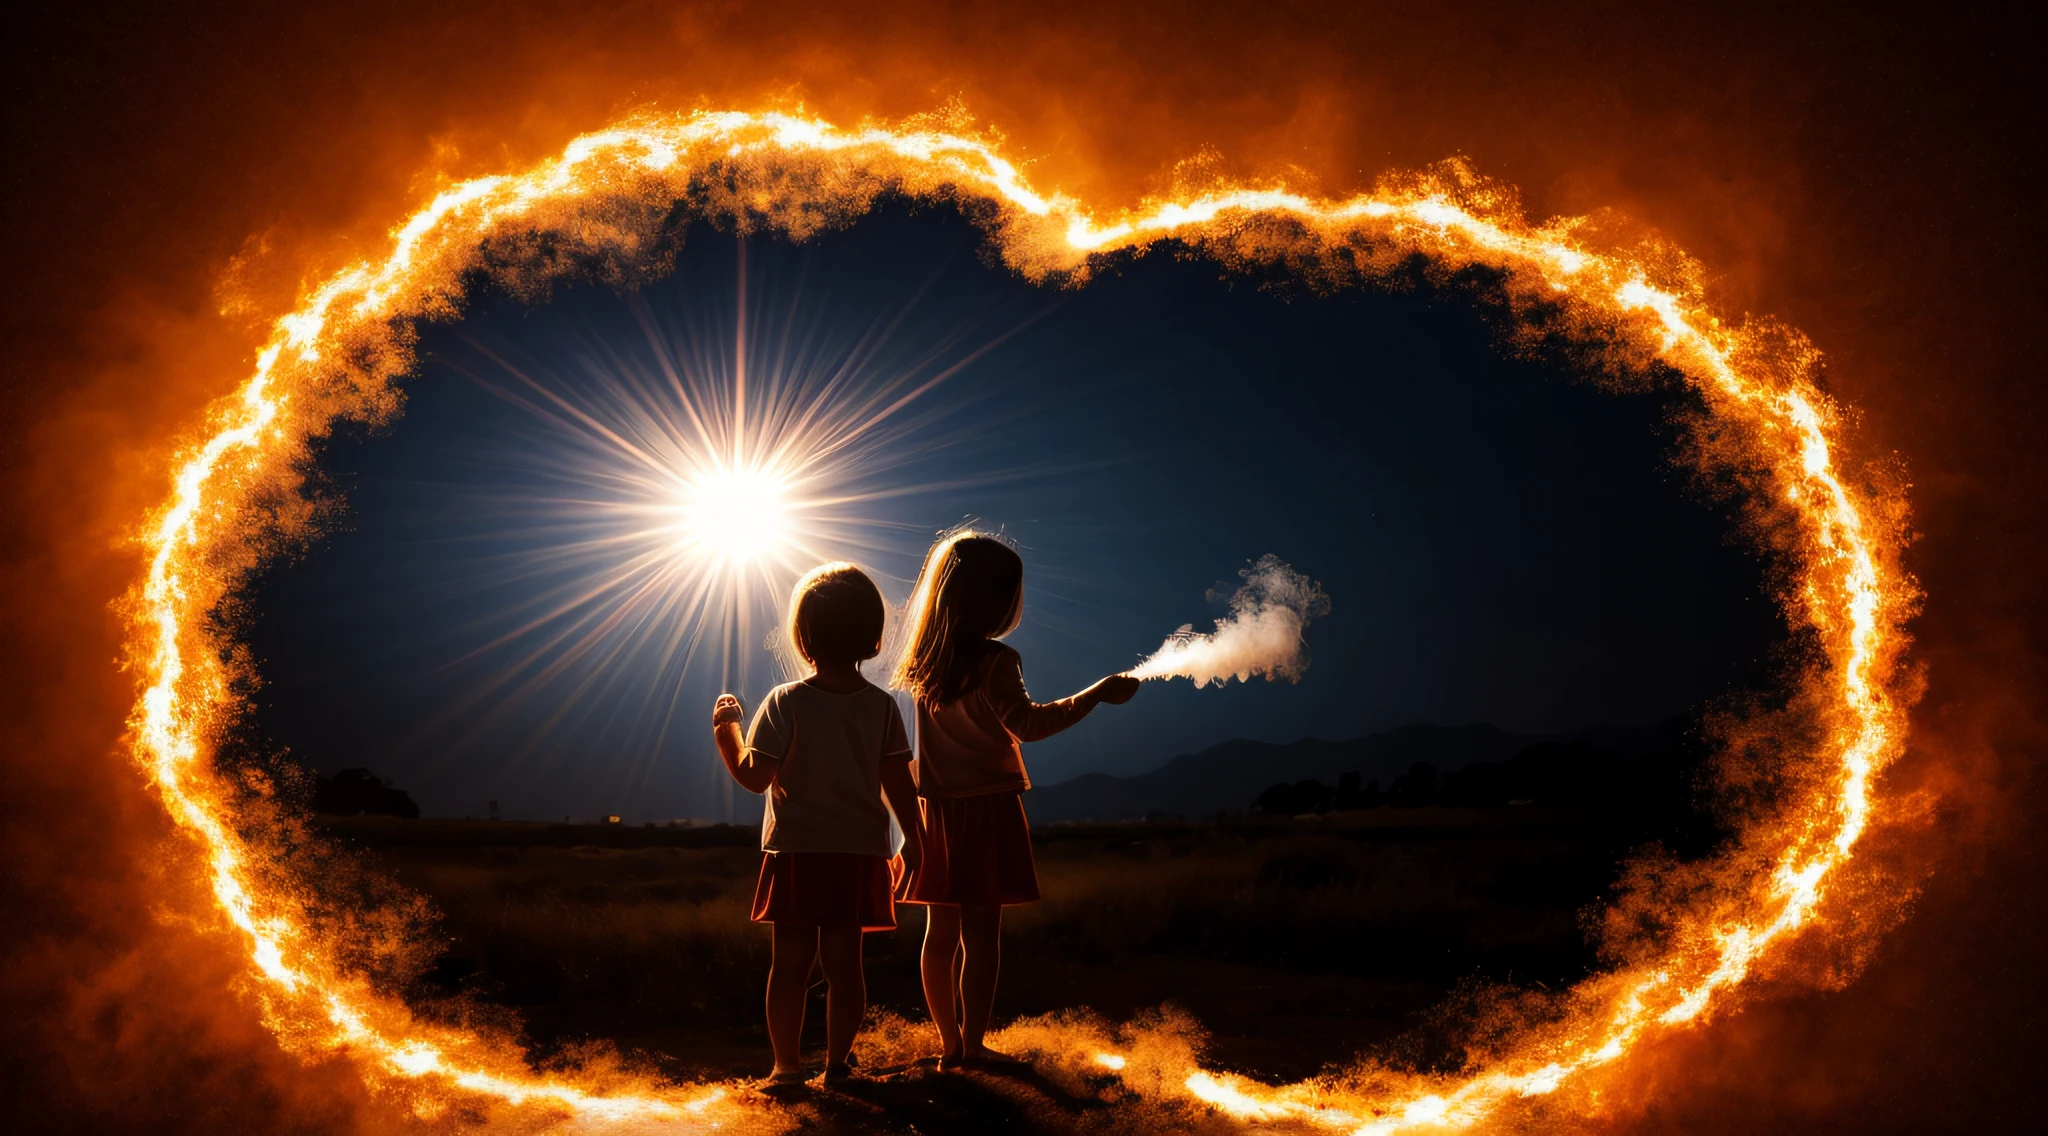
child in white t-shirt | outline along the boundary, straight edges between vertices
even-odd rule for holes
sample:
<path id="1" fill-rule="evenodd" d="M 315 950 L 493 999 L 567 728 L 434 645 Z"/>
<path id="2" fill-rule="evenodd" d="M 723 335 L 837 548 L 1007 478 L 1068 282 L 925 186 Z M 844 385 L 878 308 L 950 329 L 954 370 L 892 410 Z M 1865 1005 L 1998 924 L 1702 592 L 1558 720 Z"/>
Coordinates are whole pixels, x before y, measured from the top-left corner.
<path id="1" fill-rule="evenodd" d="M 827 983 L 827 1083 L 851 1076 L 847 1058 L 866 1005 L 861 949 L 864 931 L 894 929 L 893 887 L 919 867 L 923 823 L 908 765 L 912 753 L 895 699 L 860 676 L 858 664 L 878 654 L 885 620 L 882 598 L 870 578 L 849 563 L 819 566 L 799 581 L 792 595 L 787 629 L 791 645 L 815 670 L 811 677 L 774 688 L 763 701 L 743 741 L 739 699 L 725 694 L 714 704 L 714 734 L 725 766 L 743 788 L 768 795 L 762 830 L 763 859 L 751 919 L 773 924 L 773 953 L 765 1008 L 775 1063 L 769 1086 L 795 1085 L 805 1079 L 798 1046 L 813 959 L 820 961 Z M 891 865 L 890 812 L 906 835 L 902 865 Z"/>

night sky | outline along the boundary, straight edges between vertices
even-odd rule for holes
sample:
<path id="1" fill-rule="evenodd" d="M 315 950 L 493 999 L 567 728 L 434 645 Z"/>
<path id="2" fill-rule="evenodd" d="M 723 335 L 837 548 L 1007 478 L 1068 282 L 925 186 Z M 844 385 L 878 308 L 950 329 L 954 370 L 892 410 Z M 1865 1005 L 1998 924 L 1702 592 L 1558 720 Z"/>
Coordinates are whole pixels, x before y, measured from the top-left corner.
<path id="1" fill-rule="evenodd" d="M 1164 250 L 1123 262 L 1081 290 L 1037 287 L 985 262 L 979 232 L 951 211 L 889 209 L 802 245 L 757 235 L 745 247 L 755 381 L 799 344 L 815 355 L 891 327 L 869 371 L 978 357 L 914 405 L 865 479 L 914 491 L 860 509 L 862 547 L 843 548 L 899 603 L 933 534 L 967 519 L 1015 538 L 1027 561 L 1026 619 L 1014 637 L 1036 697 L 1055 698 L 1134 662 L 1182 622 L 1204 628 L 1224 607 L 1204 597 L 1254 558 L 1273 552 L 1324 584 L 1334 609 L 1308 631 L 1313 662 L 1303 682 L 1196 690 L 1186 681 L 1159 683 L 1026 754 L 1040 785 L 1095 770 L 1131 774 L 1226 739 L 1348 738 L 1407 722 L 1490 722 L 1527 733 L 1662 720 L 1732 690 L 1769 682 L 1768 650 L 1781 633 L 1755 557 L 1730 538 L 1728 520 L 1670 464 L 1672 395 L 1602 391 L 1553 363 L 1508 358 L 1482 312 L 1456 291 L 1276 292 Z M 504 640 L 547 587 L 574 582 L 579 572 L 535 570 L 578 518 L 560 506 L 586 456 L 503 392 L 522 388 L 508 367 L 569 398 L 586 399 L 643 354 L 648 320 L 687 353 L 729 354 L 741 251 L 736 237 L 702 225 L 687 232 L 673 274 L 631 292 L 594 284 L 565 288 L 540 306 L 484 295 L 459 322 L 426 329 L 405 415 L 387 430 L 343 429 L 323 453 L 319 471 L 351 506 L 326 538 L 257 583 L 249 637 L 266 678 L 258 721 L 268 736 L 322 771 L 365 765 L 410 791 L 428 815 L 482 815 L 494 799 L 507 817 L 753 818 L 758 808 L 725 785 L 702 719 L 722 680 L 717 662 L 646 650 L 572 662 L 532 686 L 514 680 L 561 658 L 544 633 Z M 744 679 L 750 706 L 776 679 L 765 661 Z"/>

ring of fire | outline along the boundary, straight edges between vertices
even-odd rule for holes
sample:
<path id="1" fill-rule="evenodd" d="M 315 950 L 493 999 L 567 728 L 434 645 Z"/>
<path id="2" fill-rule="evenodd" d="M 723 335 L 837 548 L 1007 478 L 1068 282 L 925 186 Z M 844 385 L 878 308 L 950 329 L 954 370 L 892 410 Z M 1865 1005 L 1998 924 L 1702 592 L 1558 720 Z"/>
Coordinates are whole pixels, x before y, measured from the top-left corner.
<path id="1" fill-rule="evenodd" d="M 172 818 L 191 838 L 216 910 L 197 914 L 232 937 L 266 1022 L 290 1051 L 347 1053 L 373 1085 L 402 1092 L 425 1117 L 459 1101 L 472 1109 L 546 1109 L 593 1121 L 708 1123 L 750 1105 L 715 1086 L 673 1084 L 612 1069 L 539 1074 L 508 1037 L 425 1021 L 346 966 L 293 889 L 262 868 L 264 831 L 211 759 L 220 728 L 237 712 L 241 662 L 210 615 L 277 541 L 302 532 L 297 476 L 308 443 L 341 417 L 388 417 L 397 407 L 391 383 L 410 369 L 413 324 L 454 315 L 475 272 L 532 295 L 569 276 L 615 279 L 662 271 L 658 238 L 678 210 L 800 238 L 860 216 L 883 194 L 965 205 L 984 223 L 1008 264 L 1033 280 L 1084 281 L 1094 256 L 1170 238 L 1232 266 L 1277 265 L 1320 284 L 1345 286 L 1408 270 L 1493 272 L 1517 327 L 1597 343 L 1614 370 L 1639 372 L 1654 363 L 1682 375 L 1709 415 L 1690 454 L 1704 467 L 1736 471 L 1786 570 L 1780 599 L 1789 623 L 1819 646 L 1794 700 L 1816 728 L 1801 750 L 1797 800 L 1741 832 L 1703 890 L 1670 913 L 1658 950 L 1580 984 L 1561 1019 L 1532 1030 L 1479 1069 L 1446 1077 L 1386 1072 L 1272 1088 L 1200 1068 L 1180 1049 L 1088 1024 L 1054 1023 L 1033 1035 L 1055 1072 L 1119 1076 L 1129 1093 L 1196 1098 L 1235 1118 L 1369 1133 L 1476 1125 L 1521 1100 L 1577 1111 L 1593 1106 L 1601 1079 L 1650 1038 L 1702 1022 L 1801 931 L 1846 915 L 1826 908 L 1874 820 L 1876 775 L 1904 746 L 1906 715 L 1897 688 L 1915 589 L 1898 564 L 1904 509 L 1898 490 L 1867 486 L 1838 468 L 1842 415 L 1812 381 L 1817 354 L 1798 334 L 1769 323 L 1724 324 L 1706 302 L 1696 266 L 1664 246 L 1606 249 L 1583 219 L 1529 225 L 1511 194 L 1453 167 L 1387 181 L 1368 193 L 1336 201 L 1271 186 L 1227 185 L 1101 215 L 1076 199 L 1035 189 L 994 139 L 917 122 L 844 129 L 792 114 L 705 113 L 636 117 L 584 137 L 527 171 L 454 184 L 398 227 L 385 257 L 336 273 L 280 318 L 240 390 L 220 401 L 177 461 L 173 494 L 147 521 L 148 572 L 123 601 L 139 692 L 127 744 Z"/>

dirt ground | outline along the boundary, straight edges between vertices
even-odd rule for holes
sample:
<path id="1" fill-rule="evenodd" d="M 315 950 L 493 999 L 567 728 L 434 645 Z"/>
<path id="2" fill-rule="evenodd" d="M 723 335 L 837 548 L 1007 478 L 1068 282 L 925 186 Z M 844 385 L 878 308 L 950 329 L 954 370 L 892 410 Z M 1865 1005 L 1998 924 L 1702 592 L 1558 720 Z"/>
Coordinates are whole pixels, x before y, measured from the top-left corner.
<path id="1" fill-rule="evenodd" d="M 1582 977 L 1597 961 L 1580 922 L 1638 836 L 1585 810 L 1380 808 L 1307 820 L 1051 826 L 1035 833 L 1044 901 L 1007 912 L 998 1022 L 1079 1009 L 1116 1024 L 1167 1006 L 1197 1021 L 1204 1062 L 1267 1081 L 1296 1080 L 1367 1054 L 1413 1067 L 1456 1068 L 1464 1057 L 1455 1015 L 1441 1008 L 1500 983 L 1555 989 Z M 537 1057 L 604 1040 L 680 1079 L 757 1077 L 770 1065 L 760 1006 L 769 957 L 767 931 L 746 919 L 759 858 L 751 828 L 671 829 L 351 818 L 327 826 L 441 911 L 447 945 L 423 980 L 428 993 L 460 993 L 516 1014 Z M 1099 1095 L 1074 1094 L 1033 1071 L 939 1075 L 915 972 L 923 909 L 901 906 L 899 929 L 867 937 L 870 1010 L 895 1031 L 885 1053 L 866 1045 L 872 1082 L 844 1092 L 807 1091 L 784 1103 L 806 1124 L 833 1131 L 1074 1131 L 1118 1128 Z M 806 1047 L 823 1047 L 822 984 L 806 1021 Z"/>

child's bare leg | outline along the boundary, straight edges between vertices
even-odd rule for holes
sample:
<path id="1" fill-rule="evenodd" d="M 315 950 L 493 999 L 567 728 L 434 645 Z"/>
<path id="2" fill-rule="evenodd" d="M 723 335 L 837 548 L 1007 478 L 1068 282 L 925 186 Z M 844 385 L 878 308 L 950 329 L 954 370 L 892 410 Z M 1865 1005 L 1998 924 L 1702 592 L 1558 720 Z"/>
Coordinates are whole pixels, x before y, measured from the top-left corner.
<path id="1" fill-rule="evenodd" d="M 971 1056 L 984 1050 L 983 1038 L 990 1020 L 1000 964 L 1001 907 L 996 905 L 963 905 L 959 909 L 960 938 L 965 952 L 960 977 L 963 999 L 963 1033 L 964 1051 Z"/>
<path id="2" fill-rule="evenodd" d="M 800 1039 L 809 979 L 819 943 L 819 929 L 816 925 L 781 922 L 773 925 L 773 954 L 766 998 L 766 1018 L 777 1074 L 801 1070 Z"/>
<path id="3" fill-rule="evenodd" d="M 859 923 L 822 925 L 819 936 L 821 960 L 828 987 L 827 1008 L 828 1064 L 837 1065 L 845 1062 L 864 1016 L 865 990 L 862 957 L 863 933 Z"/>
<path id="4" fill-rule="evenodd" d="M 927 929 L 923 942 L 920 961 L 921 977 L 929 1012 L 941 1035 L 943 1055 L 955 1059 L 964 1052 L 955 997 L 954 959 L 960 945 L 961 927 L 961 908 L 953 905 L 926 905 Z"/>

